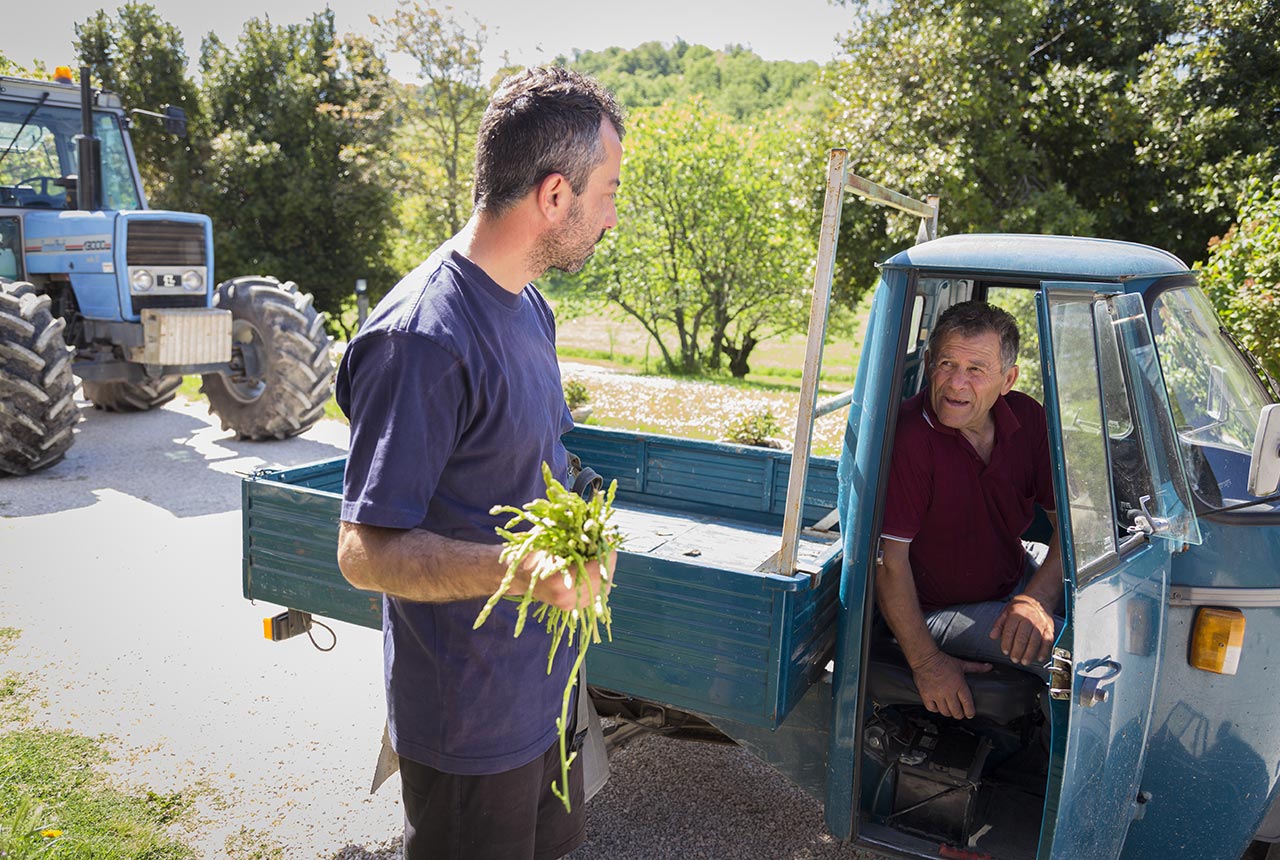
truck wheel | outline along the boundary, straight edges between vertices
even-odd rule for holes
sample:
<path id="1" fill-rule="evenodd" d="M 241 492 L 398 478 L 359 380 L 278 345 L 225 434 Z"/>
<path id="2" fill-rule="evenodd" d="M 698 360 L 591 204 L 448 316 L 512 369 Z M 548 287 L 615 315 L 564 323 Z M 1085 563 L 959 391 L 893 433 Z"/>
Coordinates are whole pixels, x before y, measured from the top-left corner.
<path id="1" fill-rule="evenodd" d="M 50 466 L 63 458 L 73 441 L 73 428 L 80 417 L 74 402 L 75 381 L 72 372 L 72 357 L 63 335 L 65 321 L 52 315 L 50 297 L 39 293 L 30 283 L 0 281 L 0 475 L 21 475 Z"/>
<path id="2" fill-rule="evenodd" d="M 123 382 L 102 382 L 86 381 L 82 382 L 84 394 L 97 408 L 115 412 L 143 412 L 159 407 L 173 399 L 182 381 L 181 375 L 169 375 L 139 383 Z"/>
<path id="3" fill-rule="evenodd" d="M 255 440 L 287 438 L 304 432 L 322 416 L 324 405 L 331 393 L 332 367 L 329 357 L 329 338 L 324 329 L 325 317 L 312 307 L 312 295 L 300 292 L 293 282 L 282 283 L 272 278 L 245 276 L 219 284 L 212 305 L 233 311 L 232 375 L 204 374 L 202 389 L 210 401 L 210 411 L 219 416 L 224 429 L 234 430 L 240 438 Z"/>

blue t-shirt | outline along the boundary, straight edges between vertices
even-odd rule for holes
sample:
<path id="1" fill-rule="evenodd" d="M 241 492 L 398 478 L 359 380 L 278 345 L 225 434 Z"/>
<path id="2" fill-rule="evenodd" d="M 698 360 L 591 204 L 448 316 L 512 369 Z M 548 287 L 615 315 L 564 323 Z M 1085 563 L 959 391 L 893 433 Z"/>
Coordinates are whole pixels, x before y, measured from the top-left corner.
<path id="1" fill-rule="evenodd" d="M 463 255 L 442 249 L 403 279 L 378 305 L 343 357 L 337 379 L 336 400 L 350 419 L 351 442 L 344 482 L 342 520 L 381 527 L 425 530 L 465 541 L 498 544 L 495 526 L 505 524 L 510 515 L 490 516 L 493 505 L 520 505 L 546 494 L 540 468 L 545 460 L 559 481 L 567 478 L 567 455 L 560 436 L 573 426 L 564 399 L 554 345 L 554 317 L 543 296 L 530 284 L 517 295 L 506 291 Z M 517 604 L 503 599 L 480 630 L 471 629 L 485 599 L 426 604 L 384 596 L 383 621 L 387 703 L 392 744 L 399 755 L 443 771 L 460 774 L 494 774 L 522 766 L 544 753 L 556 738 L 555 723 L 574 654 L 562 645 L 551 674 L 547 675 L 548 635 L 532 617 L 519 638 L 513 638 Z"/>

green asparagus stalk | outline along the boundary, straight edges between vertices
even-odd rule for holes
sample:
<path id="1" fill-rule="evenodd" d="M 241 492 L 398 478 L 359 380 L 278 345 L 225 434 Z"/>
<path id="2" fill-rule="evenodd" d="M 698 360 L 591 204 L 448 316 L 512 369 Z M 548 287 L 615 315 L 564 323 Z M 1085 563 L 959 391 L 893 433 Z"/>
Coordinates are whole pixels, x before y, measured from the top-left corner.
<path id="1" fill-rule="evenodd" d="M 487 601 L 473 625 L 479 629 L 501 598 L 520 602 L 514 636 L 521 635 L 533 602 L 532 590 L 537 582 L 562 575 L 566 586 L 576 589 L 578 609 L 567 611 L 543 603 L 533 609 L 533 616 L 552 635 L 546 672 L 551 673 L 558 648 L 563 641 L 572 648 L 576 636 L 579 650 L 563 694 L 561 714 L 557 721 L 561 766 L 561 784 L 551 788 L 570 812 L 568 771 L 578 752 L 568 752 L 569 704 L 590 644 L 601 642 L 600 625 L 604 624 L 605 634 L 611 641 L 611 618 L 608 603 L 608 589 L 613 573 L 608 566 L 611 553 L 621 545 L 621 534 L 611 521 L 617 481 L 612 482 L 605 493 L 596 492 L 588 502 L 553 478 L 549 465 L 543 463 L 543 476 L 547 491 L 546 497 L 527 502 L 522 508 L 495 505 L 491 514 L 513 513 L 506 525 L 495 529 L 505 542 L 500 559 L 509 565 L 498 589 Z M 551 560 L 536 571 L 523 595 L 508 595 L 522 561 L 532 552 L 544 551 Z M 592 560 L 599 562 L 604 588 L 595 594 L 585 567 Z M 528 529 L 513 531 L 521 522 L 529 524 Z"/>

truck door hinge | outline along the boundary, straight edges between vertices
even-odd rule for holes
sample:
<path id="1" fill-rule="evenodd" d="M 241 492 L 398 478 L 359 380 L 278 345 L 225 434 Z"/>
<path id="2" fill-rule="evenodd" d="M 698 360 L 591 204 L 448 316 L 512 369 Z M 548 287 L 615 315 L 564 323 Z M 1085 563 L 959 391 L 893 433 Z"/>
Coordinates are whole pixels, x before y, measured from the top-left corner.
<path id="1" fill-rule="evenodd" d="M 1072 653 L 1066 649 L 1054 648 L 1050 668 L 1050 689 L 1049 694 L 1052 699 L 1068 701 L 1071 699 L 1072 691 L 1073 666 Z"/>

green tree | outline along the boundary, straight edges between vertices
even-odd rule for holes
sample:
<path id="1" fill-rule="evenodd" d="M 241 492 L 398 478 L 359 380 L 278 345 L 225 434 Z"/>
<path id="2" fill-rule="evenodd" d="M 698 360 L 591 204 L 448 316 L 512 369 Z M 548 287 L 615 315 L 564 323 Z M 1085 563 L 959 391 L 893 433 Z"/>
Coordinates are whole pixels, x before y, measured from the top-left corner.
<path id="1" fill-rule="evenodd" d="M 815 98 L 819 66 L 813 62 L 767 61 L 741 46 L 729 46 L 719 51 L 677 40 L 669 48 L 658 42 L 647 42 L 629 50 L 614 47 L 599 51 L 575 51 L 572 60 L 560 56 L 556 62 L 568 64 L 599 79 L 630 109 L 659 106 L 665 102 L 702 95 L 708 105 L 739 121 L 752 120 L 767 112 Z"/>
<path id="2" fill-rule="evenodd" d="M 860 5 L 856 25 L 845 41 L 846 58 L 829 70 L 825 81 L 834 98 L 832 124 L 852 153 L 851 170 L 914 196 L 940 193 L 942 221 L 947 232 L 978 230 L 1074 233 L 1086 231 L 1092 227 L 1092 214 L 1073 199 L 1064 182 L 1055 179 L 1026 124 L 1036 113 L 1033 107 L 1032 66 L 1048 5 L 1046 0 L 974 0 L 959 3 L 928 0 L 920 4 Z M 852 241 L 842 241 L 842 262 L 854 270 L 864 270 L 878 257 L 913 240 L 918 224 L 908 216 L 868 217 L 865 207 L 848 207 L 842 230 Z"/>
<path id="3" fill-rule="evenodd" d="M 641 323 L 658 344 L 666 369 L 680 374 L 727 368 L 736 378 L 747 375 L 751 352 L 762 339 L 801 330 L 808 313 L 806 295 L 811 286 L 815 234 L 809 230 L 808 195 L 794 168 L 795 132 L 772 122 L 740 127 L 696 97 L 680 103 L 636 111 L 629 122 L 619 208 L 620 229 L 614 230 L 579 282 L 588 292 L 601 295 Z"/>
<path id="4" fill-rule="evenodd" d="M 75 45 L 80 63 L 90 68 L 92 76 L 103 88 L 118 94 L 127 108 L 159 112 L 164 105 L 184 109 L 188 118 L 188 136 L 184 139 L 166 131 L 160 119 L 139 115 L 130 132 L 138 166 L 151 205 L 156 208 L 188 209 L 193 201 L 191 190 L 198 182 L 204 154 L 200 149 L 207 140 L 197 87 L 187 74 L 188 62 L 180 30 L 160 18 L 152 4 L 130 1 L 120 7 L 114 19 L 101 9 L 83 23 L 75 24 Z"/>
<path id="5" fill-rule="evenodd" d="M 895 3 L 853 2 L 855 26 L 845 41 L 847 55 L 827 76 L 837 106 L 832 119 L 855 154 L 855 170 L 917 195 L 940 192 L 944 223 L 949 231 L 1010 231 L 1090 233 L 1160 245 L 1192 261 L 1202 256 L 1206 239 L 1229 223 L 1229 202 L 1245 177 L 1274 174 L 1280 50 L 1273 0 L 1244 0 L 1230 4 L 1190 0 L 931 0 Z M 890 219 L 891 232 L 906 242 L 911 225 Z M 863 233 L 853 249 L 882 245 L 875 233 Z"/>
<path id="6" fill-rule="evenodd" d="M 1208 260 L 1200 269 L 1202 283 L 1228 328 L 1261 362 L 1273 378 L 1280 378 L 1280 189 L 1280 174 L 1267 181 L 1252 181 L 1238 200 L 1238 219 L 1222 237 L 1211 240 Z"/>
<path id="7" fill-rule="evenodd" d="M 7 56 L 4 51 L 0 49 L 0 75 L 6 75 L 25 78 L 43 80 L 52 80 L 52 75 L 42 61 L 36 60 L 31 67 L 27 67 Z"/>
<path id="8" fill-rule="evenodd" d="M 389 80 L 384 61 L 367 39 L 336 35 L 332 12 L 325 11 L 300 24 L 277 26 L 264 19 L 249 19 L 236 46 L 230 48 L 212 35 L 204 41 L 201 63 L 210 126 L 219 131 L 212 137 L 205 181 L 200 188 L 202 207 L 214 220 L 217 259 L 222 276 L 261 272 L 296 281 L 315 295 L 317 307 L 336 314 L 350 295 L 355 279 L 364 277 L 376 284 L 390 281 L 385 252 L 394 195 L 387 165 L 391 128 L 387 110 Z"/>
<path id="9" fill-rule="evenodd" d="M 1167 35 L 1153 45 L 1125 95 L 1145 122 L 1137 136 L 1136 159 L 1142 172 L 1136 179 L 1148 188 L 1148 212 L 1140 212 L 1129 234 L 1149 229 L 1168 247 L 1191 261 L 1203 258 L 1208 237 L 1220 234 L 1233 219 L 1238 198 L 1257 180 L 1268 179 L 1280 170 L 1280 6 L 1272 0 L 1177 0 Z"/>
<path id="10" fill-rule="evenodd" d="M 395 258 L 403 266 L 412 265 L 438 243 L 459 231 L 471 213 L 472 165 L 476 131 L 489 97 L 482 71 L 482 54 L 486 40 L 486 27 L 473 19 L 468 25 L 452 15 L 451 6 L 442 11 L 428 1 L 403 0 L 390 18 L 370 17 L 385 48 L 409 54 L 417 63 L 422 83 L 419 87 L 404 86 L 398 90 L 402 123 L 396 144 L 402 188 L 401 235 Z"/>

